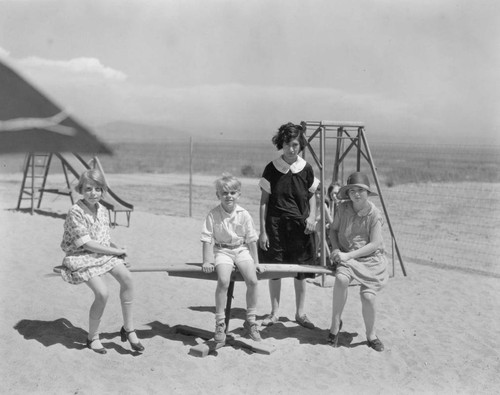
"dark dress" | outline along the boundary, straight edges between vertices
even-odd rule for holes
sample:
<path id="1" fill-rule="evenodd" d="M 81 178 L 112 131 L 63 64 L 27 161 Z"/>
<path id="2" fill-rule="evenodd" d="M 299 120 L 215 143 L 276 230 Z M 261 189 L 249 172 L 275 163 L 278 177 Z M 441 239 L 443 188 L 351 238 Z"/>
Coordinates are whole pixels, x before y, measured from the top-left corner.
<path id="1" fill-rule="evenodd" d="M 259 186 L 269 194 L 265 226 L 269 241 L 269 247 L 267 251 L 259 250 L 261 262 L 272 263 L 303 264 L 314 264 L 315 258 L 315 243 L 314 234 L 305 234 L 306 224 L 306 219 L 309 215 L 309 200 L 314 194 L 319 182 L 314 176 L 313 167 L 302 158 L 300 157 L 290 166 L 280 157 L 267 165 L 259 182 Z M 309 275 L 298 275 L 297 278 L 314 277 L 313 273 Z"/>

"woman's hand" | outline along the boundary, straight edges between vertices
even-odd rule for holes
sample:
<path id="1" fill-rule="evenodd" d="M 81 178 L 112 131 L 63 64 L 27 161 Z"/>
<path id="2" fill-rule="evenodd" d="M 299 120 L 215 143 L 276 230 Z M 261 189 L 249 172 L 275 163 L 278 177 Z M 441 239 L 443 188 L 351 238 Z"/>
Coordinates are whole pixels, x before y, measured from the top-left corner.
<path id="1" fill-rule="evenodd" d="M 315 218 L 308 217 L 306 220 L 306 228 L 304 232 L 305 234 L 309 234 L 314 232 L 316 227 L 316 222 Z"/>
<path id="2" fill-rule="evenodd" d="M 338 254 L 337 254 L 340 260 L 340 262 L 345 262 L 349 260 L 350 259 L 351 259 L 349 255 L 349 253 L 340 252 L 340 250 Z"/>
<path id="3" fill-rule="evenodd" d="M 257 263 L 255 265 L 256 271 L 257 273 L 261 273 L 265 272 L 265 267 L 260 265 L 261 264 Z"/>
<path id="4" fill-rule="evenodd" d="M 331 254 L 330 257 L 331 261 L 337 264 L 339 264 L 341 261 L 341 259 L 339 255 L 340 254 L 340 250 L 339 249 L 335 249 Z"/>
<path id="5" fill-rule="evenodd" d="M 207 262 L 202 265 L 202 271 L 205 273 L 210 273 L 214 271 L 215 267 L 213 263 Z"/>
<path id="6" fill-rule="evenodd" d="M 268 234 L 264 232 L 260 234 L 259 239 L 259 245 L 262 250 L 267 251 L 269 247 L 269 240 L 267 235 Z"/>
<path id="7" fill-rule="evenodd" d="M 349 261 L 347 260 L 351 259 L 349 253 L 342 252 L 338 249 L 336 249 L 331 253 L 330 258 L 334 263 L 339 264 L 339 263 Z"/>

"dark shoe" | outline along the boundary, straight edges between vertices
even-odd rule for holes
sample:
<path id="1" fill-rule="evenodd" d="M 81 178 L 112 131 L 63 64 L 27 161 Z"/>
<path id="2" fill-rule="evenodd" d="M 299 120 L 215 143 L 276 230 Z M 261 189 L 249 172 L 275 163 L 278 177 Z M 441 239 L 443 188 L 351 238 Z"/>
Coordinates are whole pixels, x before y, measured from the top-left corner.
<path id="1" fill-rule="evenodd" d="M 135 333 L 135 330 L 133 330 L 128 332 L 124 329 L 123 325 L 120 331 L 121 338 L 121 341 L 124 342 L 128 340 L 133 350 L 136 351 L 141 352 L 145 350 L 144 346 L 139 342 L 135 343 L 131 342 L 129 338 L 129 334 L 134 333 Z"/>
<path id="2" fill-rule="evenodd" d="M 341 319 L 339 327 L 337 334 L 333 334 L 330 332 L 329 332 L 327 340 L 327 343 L 331 346 L 335 348 L 339 347 L 338 346 L 338 340 L 340 331 L 342 328 L 343 323 Z"/>
<path id="3" fill-rule="evenodd" d="M 375 340 L 371 340 L 367 339 L 367 341 L 368 347 L 372 348 L 376 351 L 380 352 L 384 351 L 384 346 L 382 342 L 377 338 L 373 339 Z"/>
<path id="4" fill-rule="evenodd" d="M 304 314 L 301 316 L 296 315 L 295 318 L 296 322 L 300 325 L 308 329 L 313 329 L 315 328 L 314 324 L 308 319 L 308 317 Z"/>
<path id="5" fill-rule="evenodd" d="M 215 342 L 220 343 L 225 343 L 226 337 L 226 326 L 224 321 L 223 321 L 216 323 L 216 325 L 214 337 Z"/>
<path id="6" fill-rule="evenodd" d="M 263 321 L 262 322 L 262 326 L 270 326 L 278 322 L 278 317 L 272 314 L 272 313 L 268 315 L 267 315 Z"/>
<path id="7" fill-rule="evenodd" d="M 106 354 L 107 352 L 107 351 L 104 347 L 98 348 L 92 348 L 92 343 L 97 340 L 100 340 L 98 339 L 88 340 L 87 338 L 87 348 L 91 349 L 92 350 L 97 353 L 102 354 Z"/>
<path id="8" fill-rule="evenodd" d="M 259 332 L 258 327 L 258 325 L 254 322 L 250 323 L 247 321 L 245 321 L 244 326 L 246 330 L 249 337 L 254 341 L 260 342 L 262 339 Z"/>

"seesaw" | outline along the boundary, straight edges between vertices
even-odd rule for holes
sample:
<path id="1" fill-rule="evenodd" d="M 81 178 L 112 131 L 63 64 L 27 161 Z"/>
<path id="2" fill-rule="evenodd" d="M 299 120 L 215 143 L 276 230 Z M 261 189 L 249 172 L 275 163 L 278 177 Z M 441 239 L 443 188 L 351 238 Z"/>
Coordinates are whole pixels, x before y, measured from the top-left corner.
<path id="1" fill-rule="evenodd" d="M 270 354 L 275 351 L 275 346 L 265 341 L 257 342 L 232 333 L 228 333 L 229 329 L 230 315 L 235 281 L 244 281 L 240 272 L 234 269 L 227 293 L 227 301 L 225 310 L 226 322 L 226 343 L 235 346 L 239 346 L 247 348 L 257 353 Z M 288 277 L 295 277 L 297 273 L 332 274 L 332 271 L 324 267 L 309 265 L 285 264 L 259 264 L 264 271 L 257 274 L 258 280 L 283 278 Z M 183 277 L 201 279 L 217 280 L 217 276 L 215 272 L 209 273 L 203 273 L 200 263 L 186 263 L 180 265 L 130 268 L 130 272 L 165 272 L 172 277 Z M 212 337 L 212 332 L 210 332 L 187 326 L 180 326 L 176 328 L 177 333 L 203 338 L 205 342 L 190 348 L 190 354 L 195 356 L 204 357 L 224 346 L 225 344 L 215 342 Z"/>
<path id="2" fill-rule="evenodd" d="M 227 293 L 227 301 L 225 310 L 226 336 L 226 343 L 218 343 L 214 341 L 212 337 L 213 333 L 197 328 L 181 325 L 176 327 L 176 332 L 185 335 L 195 336 L 204 339 L 205 342 L 192 347 L 189 353 L 195 356 L 204 357 L 222 347 L 226 344 L 248 348 L 255 352 L 266 354 L 270 354 L 275 351 L 275 346 L 265 341 L 257 342 L 233 333 L 228 333 L 229 327 L 230 317 L 235 281 L 244 281 L 243 276 L 236 270 L 233 271 Z M 333 274 L 332 270 L 321 266 L 289 264 L 259 264 L 264 271 L 256 274 L 259 280 L 284 278 L 289 277 L 294 277 L 299 273 L 306 273 L 318 275 Z M 202 263 L 184 263 L 184 264 L 129 268 L 131 272 L 141 273 L 154 272 L 165 272 L 171 277 L 180 277 L 209 280 L 217 280 L 217 275 L 215 272 L 209 273 L 204 273 L 201 267 Z M 59 273 L 62 266 L 55 266 L 54 272 Z"/>

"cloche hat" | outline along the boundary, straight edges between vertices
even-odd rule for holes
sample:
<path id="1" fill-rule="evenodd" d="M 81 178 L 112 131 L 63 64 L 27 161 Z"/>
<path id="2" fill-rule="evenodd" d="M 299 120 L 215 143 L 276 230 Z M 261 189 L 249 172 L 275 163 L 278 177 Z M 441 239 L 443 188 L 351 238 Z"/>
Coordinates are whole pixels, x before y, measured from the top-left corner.
<path id="1" fill-rule="evenodd" d="M 362 188 L 368 191 L 368 196 L 378 196 L 378 194 L 370 190 L 370 183 L 368 177 L 364 173 L 360 172 L 355 172 L 348 177 L 346 185 L 340 188 L 339 192 L 337 193 L 337 197 L 342 200 L 349 199 L 348 194 L 349 189 L 355 186 Z"/>

